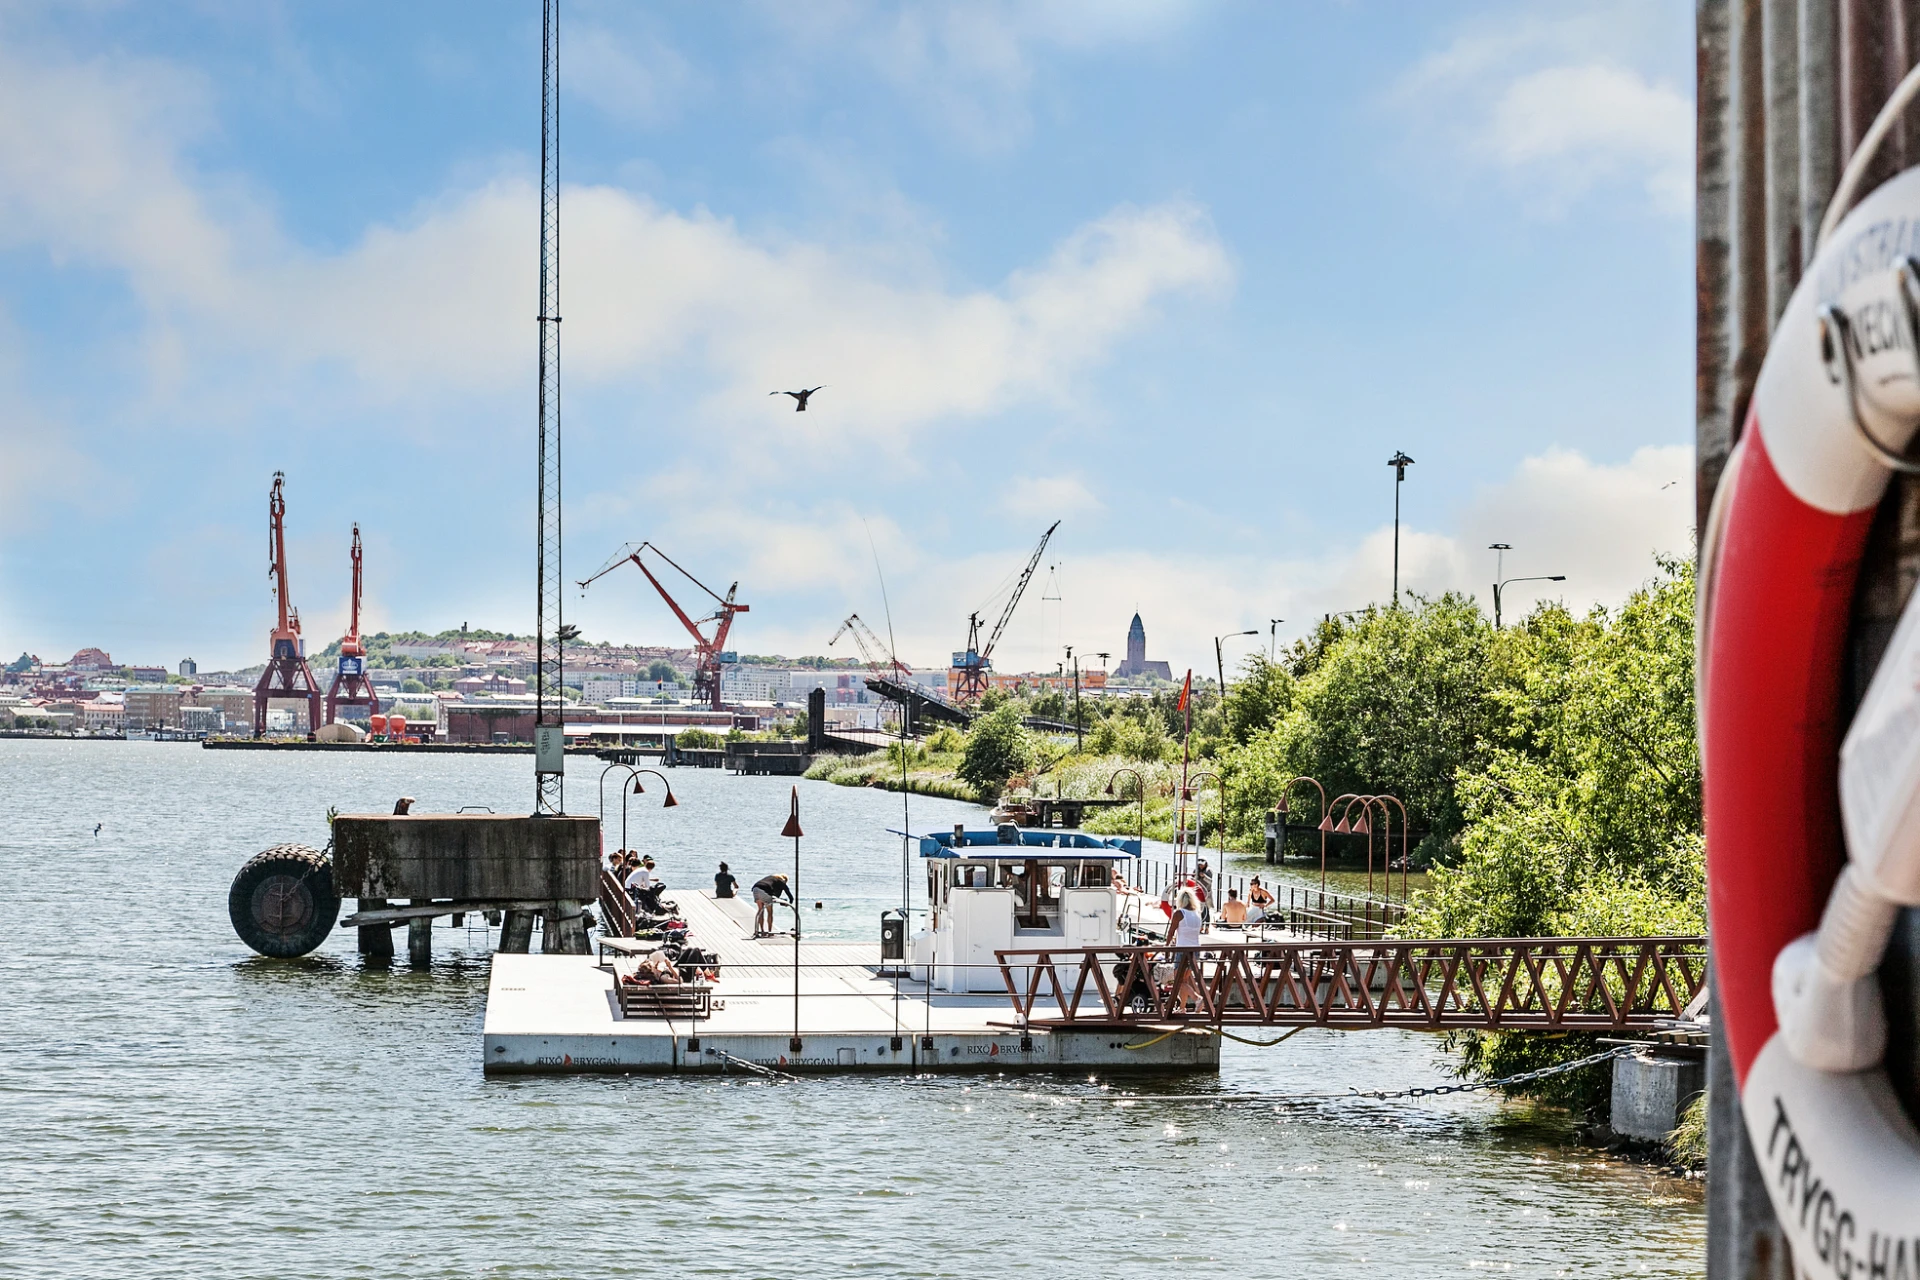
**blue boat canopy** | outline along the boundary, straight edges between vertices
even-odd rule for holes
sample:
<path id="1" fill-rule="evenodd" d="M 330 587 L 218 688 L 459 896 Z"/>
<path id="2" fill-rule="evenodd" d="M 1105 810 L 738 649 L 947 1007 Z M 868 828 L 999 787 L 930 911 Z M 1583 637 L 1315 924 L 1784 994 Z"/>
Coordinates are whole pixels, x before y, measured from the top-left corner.
<path id="1" fill-rule="evenodd" d="M 1038 850 L 1053 850 L 1074 859 L 1118 861 L 1140 856 L 1139 839 L 1104 838 L 1077 831 L 1054 829 L 1022 829 L 1018 831 L 1019 843 L 1003 843 L 998 829 L 961 832 L 962 842 L 956 847 L 954 831 L 942 831 L 918 837 L 922 858 L 964 858 L 970 860 L 1025 860 L 1035 857 Z"/>

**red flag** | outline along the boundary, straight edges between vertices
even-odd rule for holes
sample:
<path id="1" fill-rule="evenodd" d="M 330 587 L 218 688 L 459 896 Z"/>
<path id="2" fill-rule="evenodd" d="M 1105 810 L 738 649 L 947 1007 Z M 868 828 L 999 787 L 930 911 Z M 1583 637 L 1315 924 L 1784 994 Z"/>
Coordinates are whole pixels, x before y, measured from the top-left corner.
<path id="1" fill-rule="evenodd" d="M 1181 694 L 1179 698 L 1176 710 L 1183 713 L 1187 710 L 1190 698 L 1192 674 L 1190 668 L 1187 673 Z"/>

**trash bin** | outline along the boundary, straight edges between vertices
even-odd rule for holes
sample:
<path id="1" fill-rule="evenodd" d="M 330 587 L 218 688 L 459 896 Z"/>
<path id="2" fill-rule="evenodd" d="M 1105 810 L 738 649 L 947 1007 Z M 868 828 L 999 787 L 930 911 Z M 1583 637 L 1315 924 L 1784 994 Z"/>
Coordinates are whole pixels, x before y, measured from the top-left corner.
<path id="1" fill-rule="evenodd" d="M 906 960 L 906 916 L 897 909 L 887 909 L 881 913 L 881 958 L 883 962 L 892 961 L 897 962 Z"/>

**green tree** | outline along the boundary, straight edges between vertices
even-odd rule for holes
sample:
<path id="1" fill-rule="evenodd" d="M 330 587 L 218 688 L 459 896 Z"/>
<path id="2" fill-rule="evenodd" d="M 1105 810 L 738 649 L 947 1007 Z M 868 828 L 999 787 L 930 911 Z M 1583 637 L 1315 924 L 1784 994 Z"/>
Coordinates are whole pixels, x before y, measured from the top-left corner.
<path id="1" fill-rule="evenodd" d="M 680 747 L 691 749 L 710 749 L 722 747 L 724 741 L 721 736 L 713 732 L 698 728 L 688 728 L 680 731 L 676 738 L 676 744 Z"/>
<path id="2" fill-rule="evenodd" d="M 1370 610 L 1350 626 L 1327 624 L 1291 679 L 1290 705 L 1278 721 L 1226 753 L 1235 831 L 1251 834 L 1287 779 L 1301 774 L 1317 778 L 1332 796 L 1349 792 L 1394 794 L 1406 805 L 1413 825 L 1427 830 L 1418 855 L 1425 860 L 1442 855 L 1465 821 L 1454 783 L 1459 770 L 1481 771 L 1494 740 L 1504 736 L 1507 712 L 1495 693 L 1509 677 L 1505 650 L 1471 599 L 1451 593 L 1432 599 L 1416 599 L 1410 608 Z"/>
<path id="3" fill-rule="evenodd" d="M 999 707 L 977 718 L 969 731 L 957 775 L 984 794 L 1002 787 L 1009 778 L 1030 768 L 1034 757 L 1034 748 L 1031 736 L 1023 725 L 1020 707 L 1004 701 Z"/>
<path id="4" fill-rule="evenodd" d="M 401 688 L 402 693 L 421 694 L 426 692 L 427 688 L 420 680 L 413 678 L 402 681 Z"/>

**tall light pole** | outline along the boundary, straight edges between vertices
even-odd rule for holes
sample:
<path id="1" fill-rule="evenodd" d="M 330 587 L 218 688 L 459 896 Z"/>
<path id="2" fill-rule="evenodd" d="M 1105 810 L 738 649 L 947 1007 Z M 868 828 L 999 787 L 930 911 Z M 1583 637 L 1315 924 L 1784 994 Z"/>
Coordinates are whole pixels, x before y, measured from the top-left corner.
<path id="1" fill-rule="evenodd" d="M 1387 461 L 1387 465 L 1393 467 L 1396 472 L 1394 495 L 1393 585 L 1393 603 L 1395 608 L 1399 607 L 1398 590 L 1400 512 L 1400 489 L 1403 482 L 1406 467 L 1413 464 L 1414 460 L 1398 449 L 1395 455 Z"/>
<path id="2" fill-rule="evenodd" d="M 1223 639 L 1244 636 L 1257 636 L 1257 629 L 1250 629 L 1215 637 L 1217 672 L 1219 683 L 1219 695 L 1224 705 L 1226 690 L 1224 676 L 1223 649 Z"/>
<path id="3" fill-rule="evenodd" d="M 1562 582 L 1566 580 L 1565 575 L 1540 575 L 1536 576 L 1518 577 L 1497 581 L 1494 585 L 1495 630 L 1500 629 L 1502 624 L 1501 606 L 1502 602 L 1502 593 L 1505 586 L 1515 582 L 1538 581 L 1547 581 Z"/>
<path id="4" fill-rule="evenodd" d="M 1503 580 L 1503 569 L 1504 551 L 1512 549 L 1511 543 L 1497 542 L 1488 545 L 1488 549 L 1496 550 L 1496 566 L 1495 583 Z"/>
<path id="5" fill-rule="evenodd" d="M 1277 661 L 1277 626 L 1286 620 L 1283 618 L 1270 618 L 1270 648 L 1269 659 L 1270 663 Z"/>
<path id="6" fill-rule="evenodd" d="M 1066 657 L 1073 662 L 1073 715 L 1076 731 L 1076 754 L 1084 751 L 1084 736 L 1080 708 L 1080 683 L 1078 662 L 1074 655 L 1073 646 L 1065 646 Z"/>

